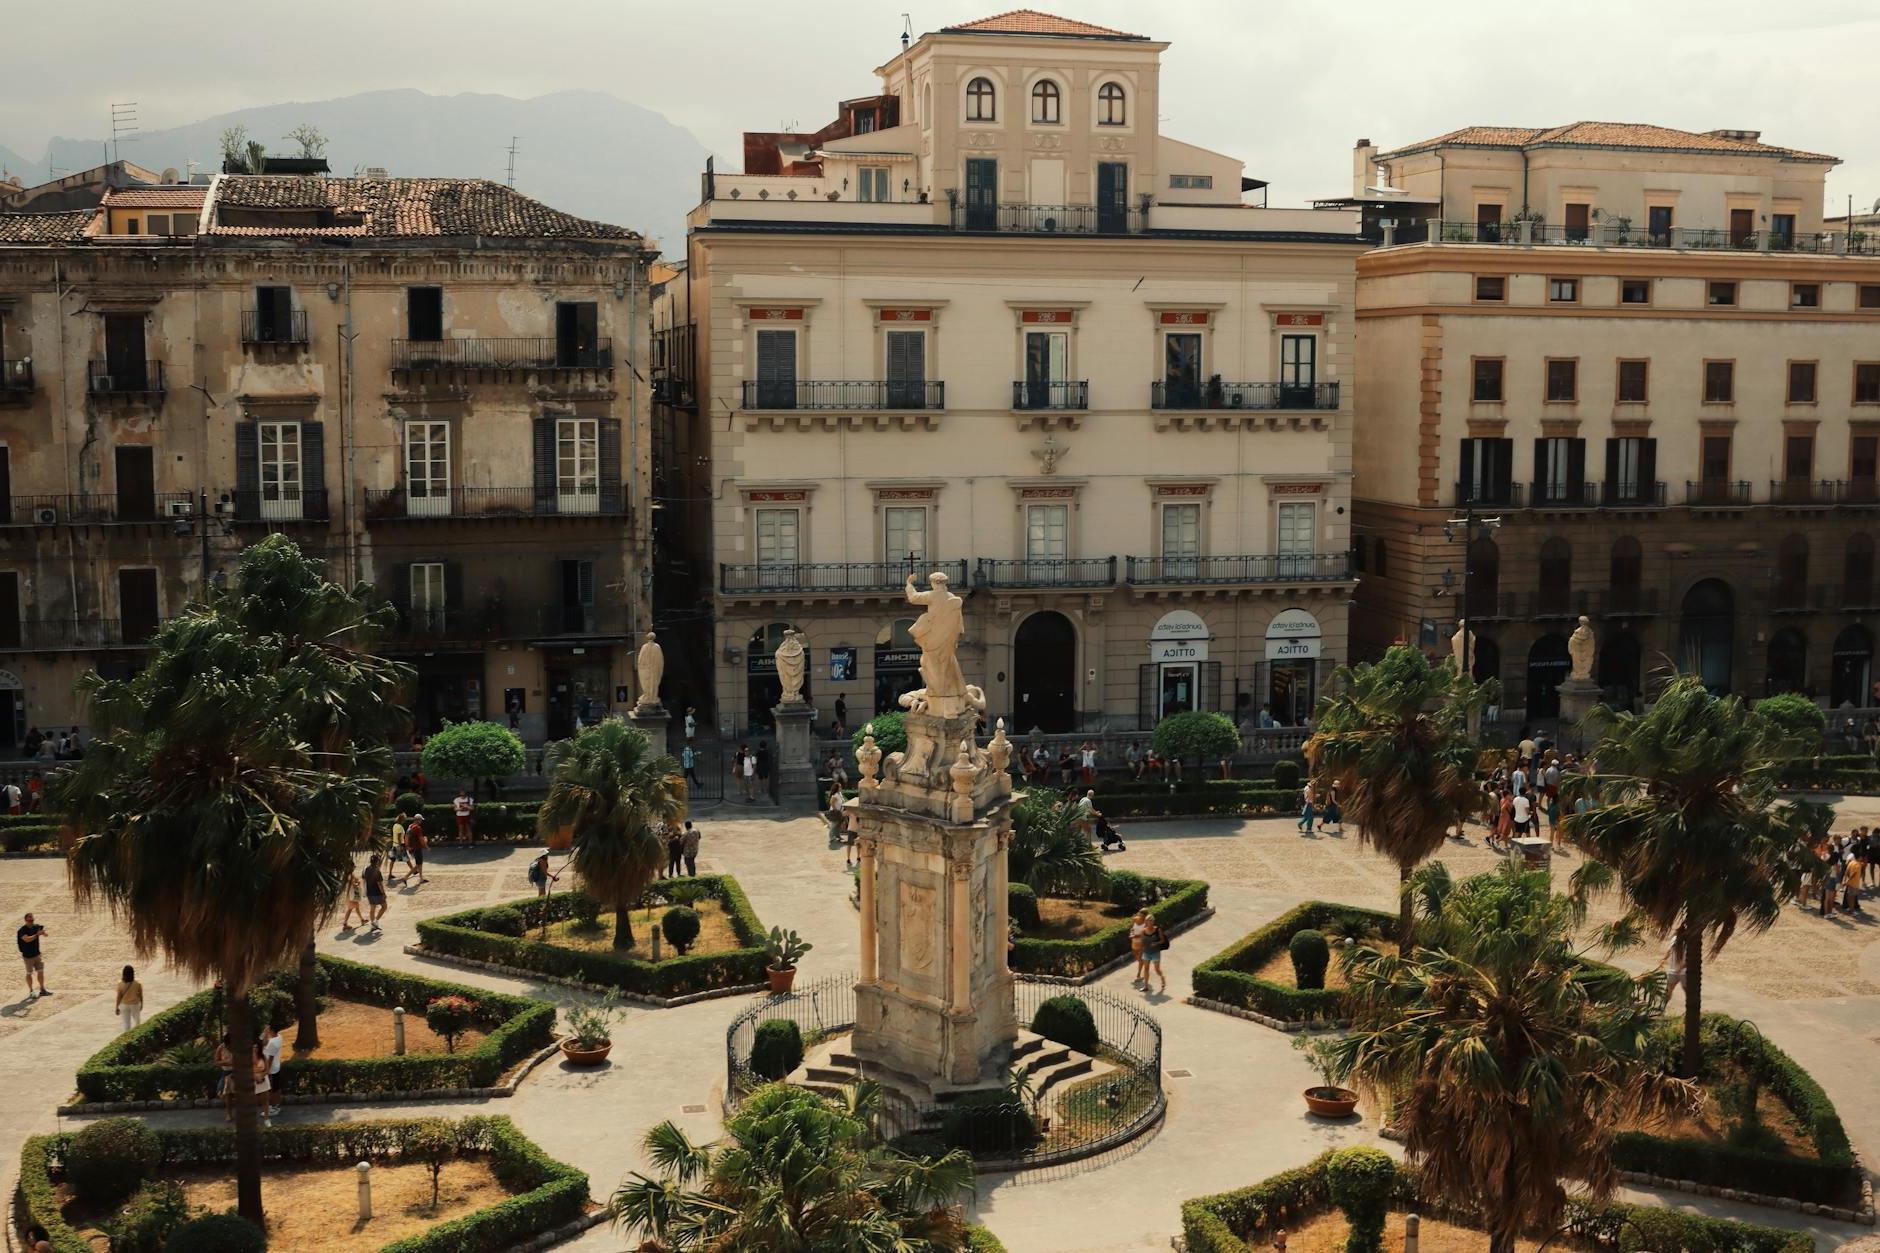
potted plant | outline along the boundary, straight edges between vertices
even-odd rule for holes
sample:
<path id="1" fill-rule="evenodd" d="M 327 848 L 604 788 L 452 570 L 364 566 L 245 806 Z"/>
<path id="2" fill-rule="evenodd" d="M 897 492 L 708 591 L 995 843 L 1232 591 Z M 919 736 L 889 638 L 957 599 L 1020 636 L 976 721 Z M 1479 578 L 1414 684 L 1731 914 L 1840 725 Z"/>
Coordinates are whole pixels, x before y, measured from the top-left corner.
<path id="1" fill-rule="evenodd" d="M 579 1066 L 596 1065 L 606 1060 L 611 1048 L 611 1012 L 602 1008 L 583 1006 L 570 1010 L 566 1017 L 567 1033 L 560 1043 L 561 1052 L 570 1064 Z"/>
<path id="2" fill-rule="evenodd" d="M 1317 1036 L 1300 1036 L 1295 1038 L 1293 1048 L 1305 1054 L 1322 1080 L 1321 1085 L 1305 1088 L 1303 1095 L 1309 1112 L 1320 1117 L 1333 1118 L 1349 1117 L 1354 1111 L 1359 1098 L 1357 1092 L 1339 1085 L 1340 1067 L 1335 1047 L 1328 1038 Z"/>
<path id="3" fill-rule="evenodd" d="M 784 994 L 792 989 L 798 961 L 814 947 L 793 931 L 785 931 L 780 927 L 773 927 L 766 942 L 766 951 L 770 961 L 766 971 L 771 994 Z"/>

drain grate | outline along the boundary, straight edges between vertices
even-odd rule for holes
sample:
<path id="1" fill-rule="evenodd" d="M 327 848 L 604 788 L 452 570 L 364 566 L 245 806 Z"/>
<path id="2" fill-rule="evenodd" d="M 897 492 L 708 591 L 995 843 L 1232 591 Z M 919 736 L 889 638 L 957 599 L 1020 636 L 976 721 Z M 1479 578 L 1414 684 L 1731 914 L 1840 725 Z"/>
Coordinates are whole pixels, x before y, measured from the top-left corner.
<path id="1" fill-rule="evenodd" d="M 687 1104 L 682 1107 L 682 1112 L 687 1114 L 702 1113 L 706 1112 L 708 1106 L 701 1104 Z"/>
<path id="2" fill-rule="evenodd" d="M 1176 1069 L 1167 1071 L 1167 1075 L 1171 1078 L 1187 1078 L 1192 1077 L 1193 1073 L 1191 1070 L 1183 1069 Z"/>

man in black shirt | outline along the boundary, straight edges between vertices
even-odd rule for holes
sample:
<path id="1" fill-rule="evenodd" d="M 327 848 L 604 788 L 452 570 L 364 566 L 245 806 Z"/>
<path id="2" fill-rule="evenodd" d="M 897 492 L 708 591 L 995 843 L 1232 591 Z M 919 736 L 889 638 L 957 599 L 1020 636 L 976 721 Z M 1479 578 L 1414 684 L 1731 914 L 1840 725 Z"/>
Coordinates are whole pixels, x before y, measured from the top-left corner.
<path id="1" fill-rule="evenodd" d="M 33 984 L 35 971 L 38 977 L 38 996 L 51 995 L 45 986 L 44 973 L 44 962 L 40 949 L 40 941 L 47 933 L 44 927 L 36 923 L 32 914 L 24 915 L 24 924 L 17 930 L 16 939 L 25 967 L 29 1001 L 35 999 Z"/>

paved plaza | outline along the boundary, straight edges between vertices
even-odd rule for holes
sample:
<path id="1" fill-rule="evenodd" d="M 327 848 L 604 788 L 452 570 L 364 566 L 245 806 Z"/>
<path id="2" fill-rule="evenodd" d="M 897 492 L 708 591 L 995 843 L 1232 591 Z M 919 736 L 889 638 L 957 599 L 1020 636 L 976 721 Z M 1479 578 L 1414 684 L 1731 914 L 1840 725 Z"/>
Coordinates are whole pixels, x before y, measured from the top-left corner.
<path id="1" fill-rule="evenodd" d="M 1189 967 L 1302 899 L 1325 898 L 1389 909 L 1395 900 L 1396 869 L 1360 846 L 1355 835 L 1302 837 L 1288 819 L 1126 823 L 1127 851 L 1110 859 L 1113 866 L 1210 882 L 1216 915 L 1176 938 L 1166 960 L 1170 994 L 1146 997 L 1165 1030 L 1169 1106 L 1166 1122 L 1142 1140 L 1103 1158 L 1016 1176 L 982 1176 L 974 1203 L 979 1216 L 1017 1253 L 1107 1253 L 1168 1248 L 1184 1198 L 1250 1183 L 1338 1144 L 1376 1142 L 1375 1120 L 1340 1127 L 1307 1119 L 1298 1093 L 1314 1080 L 1287 1037 L 1256 1024 L 1184 1005 Z M 645 1167 L 637 1145 L 647 1127 L 669 1118 L 700 1139 L 714 1135 L 724 1084 L 724 1026 L 748 1001 L 739 997 L 668 1010 L 625 1008 L 610 1064 L 598 1071 L 570 1070 L 555 1060 L 536 1069 L 513 1098 L 456 1104 L 289 1108 L 285 1121 L 483 1112 L 508 1114 L 551 1154 L 589 1171 L 597 1199 L 604 1199 L 626 1171 Z M 1793 907 L 1768 935 L 1738 938 L 1706 974 L 1707 1005 L 1751 1020 L 1824 1083 L 1865 1162 L 1880 1154 L 1880 943 L 1880 922 L 1827 920 Z M 56 859 L 0 860 L 0 910 L 13 919 L 30 910 L 47 928 L 49 999 L 23 1004 L 23 988 L 0 992 L 0 1157 L 9 1194 L 23 1137 L 79 1123 L 52 1112 L 72 1092 L 75 1067 L 116 1032 L 110 989 L 131 952 L 109 917 L 75 910 Z M 798 929 L 817 946 L 803 964 L 806 979 L 855 970 L 858 930 L 840 850 L 829 849 L 821 819 L 775 819 L 734 804 L 698 815 L 705 834 L 700 869 L 736 874 L 765 923 Z M 417 918 L 526 895 L 527 850 L 435 848 L 426 887 L 395 893 L 382 936 L 322 934 L 321 948 L 340 956 L 571 1005 L 579 998 L 561 987 L 465 971 L 408 956 Z M 1867 1231 L 1779 1211 L 1703 1200 L 1703 1212 L 1786 1226 L 1811 1225 L 1823 1250 Z M 194 989 L 155 964 L 141 971 L 154 1014 Z M 1476 835 L 1440 855 L 1458 875 L 1490 867 L 1495 860 Z M 1880 820 L 1880 800 L 1851 800 L 1840 807 L 1837 828 Z M 567 1247 L 618 1250 L 628 1246 L 605 1226 Z M 172 1124 L 218 1122 L 219 1110 L 151 1115 Z M 1114 994 L 1141 999 L 1120 970 L 1101 982 Z M 1624 966 L 1650 966 L 1659 953 L 1643 950 L 1620 957 Z M 1668 1193 L 1665 1203 L 1698 1208 L 1698 1199 Z"/>

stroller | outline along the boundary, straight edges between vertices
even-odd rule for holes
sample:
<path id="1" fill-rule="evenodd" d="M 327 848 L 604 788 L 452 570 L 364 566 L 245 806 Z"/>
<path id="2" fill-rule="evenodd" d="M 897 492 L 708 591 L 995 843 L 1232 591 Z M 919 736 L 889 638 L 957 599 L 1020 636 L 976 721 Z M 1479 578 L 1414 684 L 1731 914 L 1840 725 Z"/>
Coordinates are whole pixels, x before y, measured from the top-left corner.
<path id="1" fill-rule="evenodd" d="M 1099 815 L 1096 820 L 1096 830 L 1102 849 L 1107 852 L 1113 846 L 1119 851 L 1126 851 L 1126 846 L 1120 835 L 1106 817 Z"/>

